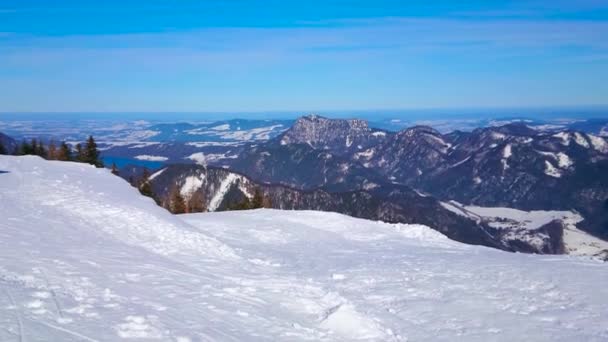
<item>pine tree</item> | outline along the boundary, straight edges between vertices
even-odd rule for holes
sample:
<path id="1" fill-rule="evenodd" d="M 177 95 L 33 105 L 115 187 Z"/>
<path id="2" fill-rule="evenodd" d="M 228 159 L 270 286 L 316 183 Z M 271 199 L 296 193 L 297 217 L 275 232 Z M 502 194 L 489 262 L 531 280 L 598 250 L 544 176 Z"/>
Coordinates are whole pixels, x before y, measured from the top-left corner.
<path id="1" fill-rule="evenodd" d="M 37 155 L 39 150 L 38 148 L 38 144 L 36 139 L 35 138 L 31 140 L 31 148 L 28 154 Z"/>
<path id="2" fill-rule="evenodd" d="M 264 196 L 263 201 L 263 208 L 272 208 L 272 201 L 270 197 L 268 196 Z"/>
<path id="3" fill-rule="evenodd" d="M 186 205 L 183 197 L 180 193 L 179 189 L 176 187 L 172 190 L 171 194 L 170 205 L 171 212 L 175 214 L 181 214 L 186 212 Z"/>
<path id="4" fill-rule="evenodd" d="M 150 183 L 149 180 L 150 174 L 149 169 L 145 168 L 144 169 L 141 180 L 140 180 L 138 188 L 141 194 L 148 197 L 154 198 L 155 196 Z"/>
<path id="5" fill-rule="evenodd" d="M 32 145 L 31 145 L 25 140 L 23 140 L 18 149 L 16 154 L 19 155 L 28 155 L 33 154 Z"/>
<path id="6" fill-rule="evenodd" d="M 47 152 L 45 148 L 42 140 L 40 140 L 37 146 L 37 148 L 34 152 L 34 154 L 43 158 L 47 158 Z"/>
<path id="7" fill-rule="evenodd" d="M 114 161 L 112 164 L 111 171 L 111 173 L 117 176 L 119 176 L 119 170 L 116 164 L 115 163 Z"/>
<path id="8" fill-rule="evenodd" d="M 97 148 L 97 145 L 93 137 L 94 136 L 89 136 L 88 140 L 87 141 L 85 152 L 85 162 L 96 166 L 97 167 L 103 167 L 103 163 L 100 159 L 99 156 L 100 154 Z"/>
<path id="9" fill-rule="evenodd" d="M 227 205 L 227 210 L 247 210 L 252 208 L 252 205 L 250 200 L 245 196 L 241 201 L 230 203 L 232 204 Z"/>
<path id="10" fill-rule="evenodd" d="M 195 191 L 190 197 L 187 204 L 188 208 L 188 212 L 192 213 L 205 211 L 206 207 L 206 205 L 204 197 L 202 192 L 200 191 Z"/>
<path id="11" fill-rule="evenodd" d="M 47 156 L 48 159 L 53 160 L 57 159 L 58 153 L 55 143 L 52 139 L 49 143 L 48 151 Z"/>
<path id="12" fill-rule="evenodd" d="M 0 155 L 2 155 L 7 154 L 7 150 L 6 149 L 0 140 Z"/>
<path id="13" fill-rule="evenodd" d="M 76 153 L 75 160 L 79 162 L 86 162 L 87 160 L 85 153 L 85 152 L 83 149 L 82 144 L 79 143 L 75 145 Z"/>
<path id="14" fill-rule="evenodd" d="M 70 149 L 66 142 L 65 141 L 60 144 L 59 152 L 58 150 L 56 158 L 58 160 L 64 161 L 68 161 L 72 160 L 71 150 Z"/>
<path id="15" fill-rule="evenodd" d="M 264 199 L 262 193 L 259 188 L 256 188 L 251 203 L 251 208 L 254 209 L 263 208 L 264 206 Z"/>

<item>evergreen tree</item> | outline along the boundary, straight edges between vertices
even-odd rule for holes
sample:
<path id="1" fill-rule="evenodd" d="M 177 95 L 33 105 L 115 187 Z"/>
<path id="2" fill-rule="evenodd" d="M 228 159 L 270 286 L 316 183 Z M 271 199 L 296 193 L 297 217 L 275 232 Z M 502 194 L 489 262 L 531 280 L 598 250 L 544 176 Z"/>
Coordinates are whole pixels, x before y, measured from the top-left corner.
<path id="1" fill-rule="evenodd" d="M 117 176 L 119 176 L 119 170 L 116 164 L 115 163 L 114 161 L 112 164 L 111 171 L 111 173 Z"/>
<path id="2" fill-rule="evenodd" d="M 259 188 L 256 188 L 254 194 L 254 195 L 251 201 L 251 207 L 252 209 L 263 208 L 264 206 L 264 199 L 262 193 Z"/>
<path id="3" fill-rule="evenodd" d="M 60 144 L 59 152 L 58 150 L 56 158 L 58 160 L 64 161 L 68 161 L 72 160 L 72 157 L 70 148 L 65 141 Z"/>
<path id="4" fill-rule="evenodd" d="M 78 143 L 75 147 L 76 149 L 76 153 L 75 160 L 79 162 L 86 162 L 87 160 L 85 153 L 85 152 L 83 149 L 82 144 Z"/>
<path id="5" fill-rule="evenodd" d="M 140 180 L 138 188 L 141 194 L 148 197 L 154 198 L 155 196 L 152 189 L 151 185 L 149 181 L 150 173 L 148 169 L 144 167 L 144 169 L 141 180 Z"/>
<path id="6" fill-rule="evenodd" d="M 2 155 L 7 154 L 7 150 L 6 149 L 0 140 L 0 155 Z"/>
<path id="7" fill-rule="evenodd" d="M 272 208 L 272 201 L 270 197 L 268 196 L 264 196 L 263 201 L 263 208 Z"/>
<path id="8" fill-rule="evenodd" d="M 97 148 L 97 145 L 93 137 L 94 136 L 89 136 L 88 140 L 87 141 L 85 152 L 85 159 L 84 161 L 97 167 L 103 167 L 103 163 L 100 159 L 100 154 Z"/>
<path id="9" fill-rule="evenodd" d="M 34 150 L 34 154 L 43 158 L 47 158 L 47 152 L 45 148 L 42 140 L 40 140 L 35 151 Z"/>
<path id="10" fill-rule="evenodd" d="M 15 154 L 20 155 L 28 155 L 33 154 L 33 152 L 32 145 L 31 145 L 25 140 L 23 140 L 19 147 L 17 153 Z"/>
<path id="11" fill-rule="evenodd" d="M 240 201 L 231 203 L 227 207 L 228 210 L 247 210 L 252 208 L 251 201 L 246 197 L 242 197 L 244 198 Z"/>
<path id="12" fill-rule="evenodd" d="M 31 148 L 28 154 L 37 155 L 39 151 L 37 140 L 34 137 L 31 141 Z"/>
<path id="13" fill-rule="evenodd" d="M 186 212 L 186 205 L 183 197 L 180 193 L 179 189 L 176 187 L 172 190 L 171 194 L 170 203 L 170 211 L 175 214 L 181 214 Z"/>
<path id="14" fill-rule="evenodd" d="M 202 192 L 200 191 L 195 191 L 190 197 L 187 204 L 188 209 L 187 207 L 189 213 L 201 212 L 205 211 L 206 207 L 205 200 Z"/>
<path id="15" fill-rule="evenodd" d="M 49 143 L 48 151 L 47 156 L 48 159 L 53 160 L 57 159 L 58 152 L 54 141 L 52 139 Z"/>

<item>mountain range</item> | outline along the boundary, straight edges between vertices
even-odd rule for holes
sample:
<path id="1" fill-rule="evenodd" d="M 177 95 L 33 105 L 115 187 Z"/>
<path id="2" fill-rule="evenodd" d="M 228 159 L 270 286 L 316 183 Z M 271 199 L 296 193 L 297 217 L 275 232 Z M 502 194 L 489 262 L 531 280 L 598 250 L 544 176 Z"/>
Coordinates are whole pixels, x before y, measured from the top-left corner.
<path id="1" fill-rule="evenodd" d="M 508 207 L 526 210 L 575 210 L 585 218 L 580 227 L 601 238 L 608 238 L 608 143 L 604 137 L 571 130 L 552 132 L 535 130 L 522 123 L 514 123 L 496 127 L 479 128 L 471 132 L 456 131 L 448 134 L 442 134 L 432 128 L 423 126 L 412 127 L 396 133 L 371 129 L 360 122 L 351 122 L 310 116 L 299 119 L 292 128 L 276 138 L 251 147 L 229 162 L 230 168 L 248 175 L 258 181 L 283 184 L 306 190 L 317 187 L 342 190 L 352 190 L 401 185 L 407 185 L 424 194 L 429 194 L 443 201 L 455 200 L 467 204 L 494 207 Z M 327 138 L 319 138 L 322 131 Z"/>
<path id="2" fill-rule="evenodd" d="M 358 217 L 394 222 L 426 224 L 458 241 L 514 251 L 541 253 L 562 253 L 575 248 L 565 232 L 575 229 L 577 236 L 586 236 L 589 245 L 599 245 L 593 253 L 603 253 L 603 241 L 608 231 L 608 208 L 605 202 L 608 197 L 608 144 L 603 137 L 575 131 L 546 132 L 533 129 L 522 123 L 511 123 L 503 126 L 482 128 L 469 132 L 442 134 L 430 127 L 415 126 L 396 133 L 372 128 L 363 120 L 329 119 L 314 115 L 300 118 L 288 130 L 268 141 L 243 145 L 236 157 L 221 161 L 221 165 L 172 165 L 153 175 L 152 184 L 158 195 L 166 200 L 172 187 L 179 187 L 186 198 L 190 192 L 200 192 L 210 211 L 226 209 L 233 202 L 251 196 L 255 188 L 261 189 L 274 208 L 336 211 Z M 543 221 L 533 227 L 513 224 L 517 231 L 506 229 L 500 223 L 514 218 L 470 216 L 454 209 L 450 202 L 487 208 L 504 207 L 531 212 L 536 211 L 569 213 Z M 582 218 L 574 224 L 569 218 L 578 214 Z"/>
<path id="3" fill-rule="evenodd" d="M 520 120 L 466 131 L 441 132 L 429 126 L 413 126 L 397 132 L 372 127 L 367 121 L 356 119 L 331 119 L 316 115 L 300 117 L 290 127 L 288 122 L 257 122 L 248 124 L 237 120 L 200 125 L 184 124 L 163 124 L 150 130 L 167 135 L 164 142 L 141 141 L 125 144 L 108 141 L 112 147 L 102 147 L 102 153 L 106 154 L 124 150 L 124 154 L 151 153 L 137 155 L 140 160 L 157 160 L 160 167 L 150 178 L 150 183 L 160 203 L 167 203 L 176 188 L 187 201 L 196 201 L 196 211 L 219 211 L 228 209 L 246 198 L 251 199 L 255 190 L 260 190 L 273 208 L 334 211 L 357 217 L 393 222 L 425 224 L 458 241 L 512 251 L 559 254 L 581 252 L 599 256 L 608 255 L 605 241 L 608 237 L 608 143 L 605 137 L 577 130 L 534 126 Z M 177 132 L 220 134 L 220 140 L 203 142 L 181 141 Z M 132 165 L 120 170 L 125 179 L 141 177 L 143 167 Z"/>

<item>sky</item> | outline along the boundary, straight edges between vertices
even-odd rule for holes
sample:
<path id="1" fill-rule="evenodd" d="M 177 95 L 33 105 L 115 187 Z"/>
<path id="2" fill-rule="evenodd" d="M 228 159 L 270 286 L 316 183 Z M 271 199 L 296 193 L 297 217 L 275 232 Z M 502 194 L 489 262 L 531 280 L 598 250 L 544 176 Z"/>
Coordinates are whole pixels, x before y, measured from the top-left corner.
<path id="1" fill-rule="evenodd" d="M 371 1 L 319 0 L 298 1 L 278 0 L 159 1 L 99 0 L 1 0 L 0 5 L 0 112 L 93 112 L 304 111 L 454 108 L 511 108 L 604 106 L 608 101 L 608 1 L 587 0 L 519 1 L 419 1 L 375 0 Z"/>

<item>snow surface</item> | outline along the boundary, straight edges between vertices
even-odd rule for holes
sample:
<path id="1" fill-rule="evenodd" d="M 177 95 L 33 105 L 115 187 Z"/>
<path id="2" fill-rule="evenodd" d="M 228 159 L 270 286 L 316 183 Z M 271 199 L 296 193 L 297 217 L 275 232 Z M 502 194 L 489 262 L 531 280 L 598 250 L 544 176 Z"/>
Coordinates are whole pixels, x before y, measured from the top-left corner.
<path id="1" fill-rule="evenodd" d="M 587 136 L 591 142 L 594 148 L 595 149 L 603 153 L 607 153 L 608 151 L 608 144 L 604 138 L 596 136 L 592 134 L 587 134 Z"/>
<path id="2" fill-rule="evenodd" d="M 507 170 L 509 167 L 508 163 L 508 159 L 512 156 L 512 148 L 510 144 L 507 144 L 504 148 L 502 152 L 502 157 L 501 162 L 503 166 L 503 170 Z"/>
<path id="3" fill-rule="evenodd" d="M 199 176 L 187 176 L 180 190 L 180 193 L 183 197 L 188 199 L 192 197 L 192 193 L 193 194 L 199 189 L 200 189 L 203 184 L 203 182 L 205 175 L 203 174 Z"/>
<path id="4" fill-rule="evenodd" d="M 157 171 L 151 175 L 149 175 L 151 176 L 147 179 L 152 180 L 161 175 L 166 169 L 167 168 L 162 168 L 164 169 L 161 169 Z"/>
<path id="5" fill-rule="evenodd" d="M 549 176 L 557 178 L 559 178 L 563 175 L 562 174 L 560 170 L 553 166 L 553 164 L 546 160 L 545 161 L 545 169 L 544 173 Z"/>
<path id="6" fill-rule="evenodd" d="M 74 163 L 41 160 L 36 157 L 0 156 L 0 198 L 0 341 L 112 341 L 135 338 L 174 341 L 212 341 L 343 340 L 412 341 L 428 340 L 505 341 L 521 340 L 546 341 L 599 341 L 608 339 L 608 269 L 605 264 L 575 257 L 516 254 L 454 242 L 427 227 L 366 221 L 332 213 L 265 210 L 196 214 L 173 216 L 108 171 Z"/>
<path id="7" fill-rule="evenodd" d="M 234 130 L 230 130 L 230 124 L 224 124 L 209 128 L 198 128 L 186 131 L 185 132 L 190 135 L 204 135 L 218 137 L 225 140 L 236 140 L 240 141 L 261 140 L 269 140 L 273 132 L 280 130 L 285 130 L 285 128 L 282 124 L 272 125 L 271 126 L 254 128 L 246 130 L 241 130 L 239 126 Z"/>
<path id="8" fill-rule="evenodd" d="M 167 157 L 150 155 L 137 155 L 139 156 L 135 156 L 134 158 L 139 160 L 154 161 L 167 161 L 168 159 Z"/>
<path id="9" fill-rule="evenodd" d="M 561 140 L 561 144 L 567 146 L 570 144 L 570 134 L 566 132 L 560 132 L 555 134 L 552 136 Z"/>
<path id="10" fill-rule="evenodd" d="M 185 159 L 189 159 L 195 161 L 197 164 L 202 165 L 206 165 L 206 158 L 204 153 L 202 152 L 196 152 L 185 158 Z"/>
<path id="11" fill-rule="evenodd" d="M 571 167 L 574 163 L 570 157 L 566 154 L 562 152 L 554 153 L 553 152 L 537 151 L 539 153 L 545 156 L 549 156 L 550 157 L 554 160 L 558 162 L 558 166 L 561 168 L 567 168 Z"/>
<path id="12" fill-rule="evenodd" d="M 226 159 L 234 159 L 238 157 L 237 155 L 228 155 L 225 153 L 210 153 L 196 152 L 184 158 L 185 159 L 189 159 L 195 162 L 200 165 L 207 165 L 207 163 L 220 161 Z"/>
<path id="13" fill-rule="evenodd" d="M 589 144 L 583 135 L 577 132 L 575 132 L 574 135 L 575 142 L 580 145 L 586 148 L 589 148 Z"/>

